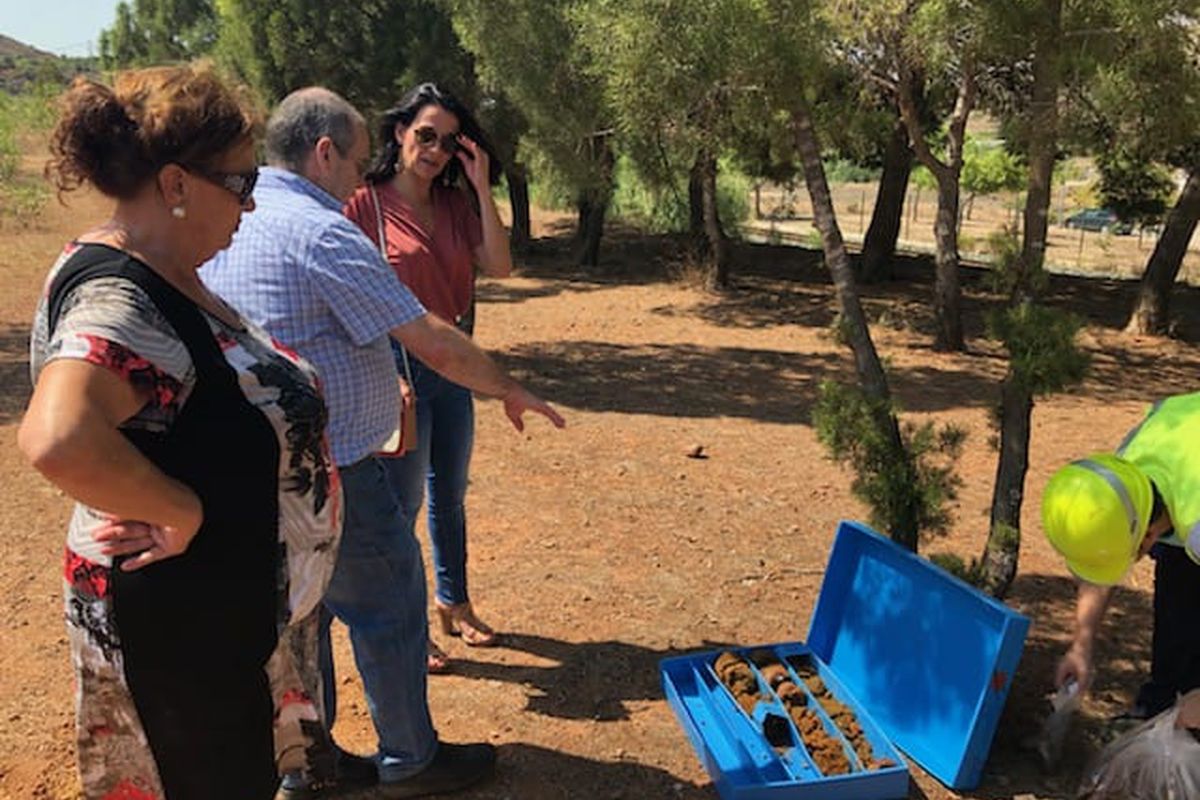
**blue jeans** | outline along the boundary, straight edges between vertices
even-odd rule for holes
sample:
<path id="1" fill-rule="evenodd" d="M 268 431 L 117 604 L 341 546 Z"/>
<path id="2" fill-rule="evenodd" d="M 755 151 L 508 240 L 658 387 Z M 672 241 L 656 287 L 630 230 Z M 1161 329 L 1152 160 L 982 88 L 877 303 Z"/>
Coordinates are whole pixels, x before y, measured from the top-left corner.
<path id="1" fill-rule="evenodd" d="M 436 597 L 441 603 L 452 605 L 468 602 L 466 567 L 467 558 L 465 509 L 464 505 L 473 440 L 474 419 L 473 398 L 469 390 L 441 376 L 408 354 L 417 401 L 417 448 L 403 457 L 382 459 L 388 472 L 389 480 L 411 529 L 419 513 L 427 485 L 429 497 L 428 521 L 436 579 Z M 399 374 L 405 374 L 398 350 L 395 346 Z"/>
<path id="2" fill-rule="evenodd" d="M 433 758 L 437 744 L 426 697 L 426 651 L 428 636 L 425 578 L 420 549 L 396 502 L 380 460 L 372 457 L 340 470 L 344 493 L 344 527 L 334 572 L 323 601 L 328 609 L 348 626 L 354 655 L 378 738 L 380 781 L 403 780 L 424 768 Z M 329 636 L 330 614 L 323 614 L 319 642 L 327 725 L 332 729 L 336 712 L 336 692 Z"/>

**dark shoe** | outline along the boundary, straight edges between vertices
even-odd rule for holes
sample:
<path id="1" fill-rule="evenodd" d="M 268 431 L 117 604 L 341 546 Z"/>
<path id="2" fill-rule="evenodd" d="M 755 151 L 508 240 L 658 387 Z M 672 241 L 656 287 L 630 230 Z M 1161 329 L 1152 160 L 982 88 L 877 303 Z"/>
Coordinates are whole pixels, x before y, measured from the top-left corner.
<path id="1" fill-rule="evenodd" d="M 336 778 L 332 781 L 295 787 L 280 786 L 275 796 L 275 800 L 318 800 L 318 798 L 335 798 L 375 786 L 378 782 L 378 770 L 374 759 L 349 753 L 339 748 L 336 763 Z"/>
<path id="2" fill-rule="evenodd" d="M 433 760 L 421 772 L 399 781 L 380 783 L 377 791 L 378 797 L 396 800 L 456 792 L 489 778 L 494 773 L 496 757 L 495 747 L 487 743 L 467 744 L 452 744 L 440 742 Z"/>
<path id="3" fill-rule="evenodd" d="M 339 748 L 337 764 L 337 784 L 353 790 L 374 786 L 379 782 L 378 768 L 374 758 L 350 753 Z"/>
<path id="4" fill-rule="evenodd" d="M 1147 720 L 1156 715 L 1156 713 L 1140 703 L 1136 703 L 1120 713 L 1110 718 L 1110 722 L 1123 724 L 1138 723 Z"/>

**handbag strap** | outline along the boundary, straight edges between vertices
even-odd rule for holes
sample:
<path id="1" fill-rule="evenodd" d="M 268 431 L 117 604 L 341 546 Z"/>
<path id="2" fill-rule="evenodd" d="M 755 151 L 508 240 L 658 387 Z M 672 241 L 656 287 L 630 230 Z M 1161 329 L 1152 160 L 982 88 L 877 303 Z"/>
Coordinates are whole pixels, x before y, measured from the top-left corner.
<path id="1" fill-rule="evenodd" d="M 368 189 L 374 207 L 377 229 L 377 242 L 380 253 L 385 262 L 387 261 L 385 226 L 381 206 L 374 184 L 368 184 Z M 405 374 L 405 378 L 411 390 L 416 391 L 412 380 L 411 371 L 407 351 L 403 344 L 398 343 L 400 347 L 402 360 Z"/>

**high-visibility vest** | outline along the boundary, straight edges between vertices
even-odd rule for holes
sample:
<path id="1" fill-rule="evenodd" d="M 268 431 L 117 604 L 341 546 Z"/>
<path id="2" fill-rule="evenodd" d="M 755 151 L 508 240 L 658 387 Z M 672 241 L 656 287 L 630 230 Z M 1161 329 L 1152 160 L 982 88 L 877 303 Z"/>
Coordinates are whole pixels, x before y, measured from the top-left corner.
<path id="1" fill-rule="evenodd" d="M 1159 540 L 1165 544 L 1184 547 L 1193 560 L 1200 564 L 1200 392 L 1163 399 L 1153 406 L 1141 423 L 1130 432 L 1117 450 L 1117 454 L 1133 463 L 1148 476 L 1164 501 L 1174 526 L 1173 532 Z"/>

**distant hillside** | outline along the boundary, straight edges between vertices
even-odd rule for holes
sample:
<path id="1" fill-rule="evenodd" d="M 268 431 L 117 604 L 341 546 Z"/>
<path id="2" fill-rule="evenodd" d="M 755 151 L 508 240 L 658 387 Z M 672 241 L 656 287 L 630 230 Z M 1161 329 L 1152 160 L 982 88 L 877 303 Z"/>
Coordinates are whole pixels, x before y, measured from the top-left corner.
<path id="1" fill-rule="evenodd" d="M 98 69 L 98 58 L 69 58 L 42 51 L 0 33 L 0 92 L 19 93 L 39 84 L 66 84 L 78 73 L 95 73 Z"/>
<path id="2" fill-rule="evenodd" d="M 19 57 L 33 60 L 52 59 L 58 58 L 50 53 L 42 51 L 0 33 L 0 58 L 11 57 Z"/>

